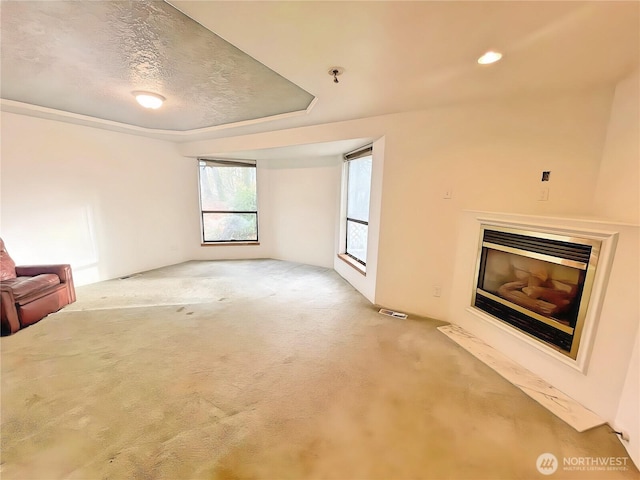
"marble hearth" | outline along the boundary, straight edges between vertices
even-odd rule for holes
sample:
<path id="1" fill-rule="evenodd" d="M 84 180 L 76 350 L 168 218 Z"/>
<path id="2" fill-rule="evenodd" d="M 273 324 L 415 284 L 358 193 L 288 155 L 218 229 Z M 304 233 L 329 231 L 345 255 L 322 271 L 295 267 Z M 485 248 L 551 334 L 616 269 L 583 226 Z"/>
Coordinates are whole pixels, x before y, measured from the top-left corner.
<path id="1" fill-rule="evenodd" d="M 639 281 L 639 226 L 603 220 L 509 214 L 488 212 L 466 211 L 461 216 L 458 231 L 458 239 L 448 320 L 543 380 L 618 429 L 635 429 L 636 425 L 616 425 L 616 419 L 625 417 L 618 414 L 628 372 L 633 372 L 632 355 L 637 334 L 640 309 L 638 301 Z M 481 249 L 483 225 L 543 232 L 560 235 L 593 239 L 600 243 L 598 267 L 593 279 L 590 298 L 585 312 L 579 348 L 573 358 L 552 345 L 548 345 L 476 308 L 472 303 L 478 285 L 476 273 Z"/>

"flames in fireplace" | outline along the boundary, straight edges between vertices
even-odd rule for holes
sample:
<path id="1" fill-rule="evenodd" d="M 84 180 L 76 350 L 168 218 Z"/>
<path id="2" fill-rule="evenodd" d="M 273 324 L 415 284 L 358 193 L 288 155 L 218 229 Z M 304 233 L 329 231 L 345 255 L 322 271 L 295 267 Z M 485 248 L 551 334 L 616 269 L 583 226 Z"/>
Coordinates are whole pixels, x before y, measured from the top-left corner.
<path id="1" fill-rule="evenodd" d="M 483 225 L 481 229 L 481 244 L 476 272 L 476 282 L 471 305 L 485 313 L 575 359 L 577 355 L 583 323 L 585 318 L 600 248 L 600 241 L 584 238 L 567 237 L 549 233 L 528 231 L 511 228 Z"/>

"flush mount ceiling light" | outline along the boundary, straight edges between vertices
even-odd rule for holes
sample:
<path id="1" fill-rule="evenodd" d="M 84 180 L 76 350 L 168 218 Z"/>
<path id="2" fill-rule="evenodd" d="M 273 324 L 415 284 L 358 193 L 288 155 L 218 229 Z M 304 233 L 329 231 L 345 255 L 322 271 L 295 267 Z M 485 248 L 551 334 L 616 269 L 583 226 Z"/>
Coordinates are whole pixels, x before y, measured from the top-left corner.
<path id="1" fill-rule="evenodd" d="M 132 93 L 135 97 L 138 103 L 145 108 L 153 109 L 157 109 L 161 107 L 166 98 L 160 95 L 151 92 L 141 91 L 133 91 Z"/>
<path id="2" fill-rule="evenodd" d="M 502 58 L 502 54 L 499 52 L 489 50 L 480 57 L 478 58 L 477 63 L 484 65 L 494 63 L 498 61 Z"/>

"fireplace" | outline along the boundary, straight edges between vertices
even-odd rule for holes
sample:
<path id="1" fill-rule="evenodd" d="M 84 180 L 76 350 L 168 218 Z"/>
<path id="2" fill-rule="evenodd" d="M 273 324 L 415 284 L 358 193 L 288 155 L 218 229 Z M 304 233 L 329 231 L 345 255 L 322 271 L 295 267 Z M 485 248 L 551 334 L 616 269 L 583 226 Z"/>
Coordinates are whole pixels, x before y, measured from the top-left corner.
<path id="1" fill-rule="evenodd" d="M 589 238 L 582 238 L 501 226 L 482 224 L 480 231 L 480 246 L 471 306 L 575 360 L 577 356 L 602 242 Z"/>

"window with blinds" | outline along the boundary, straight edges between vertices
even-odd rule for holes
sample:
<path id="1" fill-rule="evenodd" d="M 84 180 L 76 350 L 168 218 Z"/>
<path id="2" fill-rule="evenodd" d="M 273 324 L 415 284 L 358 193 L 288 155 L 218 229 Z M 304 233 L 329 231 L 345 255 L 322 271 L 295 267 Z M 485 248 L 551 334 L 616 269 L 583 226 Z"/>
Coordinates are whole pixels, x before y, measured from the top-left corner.
<path id="1" fill-rule="evenodd" d="M 344 155 L 344 159 L 346 163 L 347 186 L 346 201 L 346 244 L 345 253 L 360 264 L 366 266 L 368 235 L 372 164 L 372 146 L 368 146 Z"/>
<path id="2" fill-rule="evenodd" d="M 200 158 L 199 163 L 199 177 L 202 233 L 203 243 L 235 242 L 258 242 L 258 224 L 256 170 L 256 162 L 252 160 L 229 160 L 207 159 Z"/>

